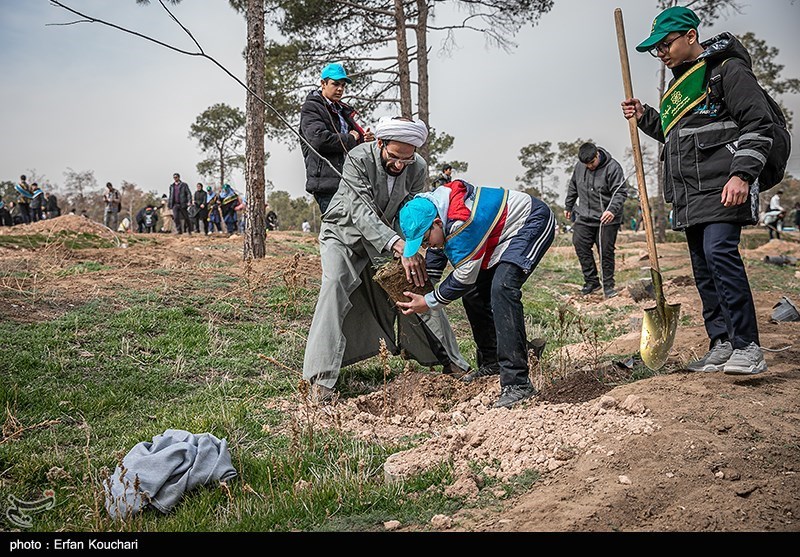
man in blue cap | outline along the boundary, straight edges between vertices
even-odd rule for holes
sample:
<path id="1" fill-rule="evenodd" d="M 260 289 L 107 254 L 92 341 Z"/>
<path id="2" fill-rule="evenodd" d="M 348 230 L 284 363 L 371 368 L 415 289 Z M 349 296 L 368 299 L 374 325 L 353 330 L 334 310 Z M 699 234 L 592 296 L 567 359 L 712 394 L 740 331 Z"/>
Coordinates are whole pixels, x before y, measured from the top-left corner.
<path id="1" fill-rule="evenodd" d="M 320 208 L 321 214 L 325 212 L 331 199 L 338 188 L 342 169 L 346 153 L 360 143 L 375 140 L 370 128 L 362 129 L 355 120 L 356 111 L 341 100 L 346 88 L 352 81 L 347 75 L 343 66 L 337 63 L 332 63 L 325 66 L 321 73 L 321 87 L 308 95 L 301 109 L 300 134 L 327 160 L 323 160 L 307 146 L 305 142 L 301 142 L 301 150 L 304 158 L 306 171 L 306 191 L 314 196 Z"/>
<path id="2" fill-rule="evenodd" d="M 405 236 L 403 257 L 413 257 L 423 244 L 432 248 L 441 248 L 455 269 L 425 297 L 408 291 L 404 293 L 412 301 L 396 303 L 404 314 L 423 313 L 438 309 L 461 297 L 477 348 L 479 369 L 461 378 L 466 383 L 479 377 L 500 374 L 501 394 L 494 407 L 508 407 L 538 394 L 530 381 L 528 365 L 528 345 L 520 290 L 552 243 L 555 233 L 555 215 L 543 201 L 523 192 L 498 188 L 476 187 L 461 180 L 455 180 L 430 192 L 417 195 L 402 207 L 399 214 L 400 226 Z"/>
<path id="3" fill-rule="evenodd" d="M 635 118 L 644 133 L 665 144 L 665 201 L 673 205 L 673 229 L 685 231 L 710 348 L 705 355 L 687 365 L 686 370 L 743 375 L 759 374 L 768 368 L 760 346 L 754 303 L 748 279 L 738 248 L 742 227 L 758 222 L 758 178 L 772 146 L 774 137 L 772 112 L 752 70 L 751 58 L 740 42 L 731 33 L 722 33 L 701 43 L 698 31 L 699 18 L 692 10 L 679 6 L 664 10 L 654 20 L 649 37 L 635 48 L 640 52 L 648 52 L 672 70 L 674 76 L 657 110 L 632 97 L 621 102 L 625 118 Z"/>

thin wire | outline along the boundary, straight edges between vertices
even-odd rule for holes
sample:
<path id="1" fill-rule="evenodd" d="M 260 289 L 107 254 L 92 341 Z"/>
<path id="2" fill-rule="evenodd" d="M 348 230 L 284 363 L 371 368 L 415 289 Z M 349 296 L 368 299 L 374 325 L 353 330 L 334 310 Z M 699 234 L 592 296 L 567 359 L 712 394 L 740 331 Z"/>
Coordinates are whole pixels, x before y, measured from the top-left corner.
<path id="1" fill-rule="evenodd" d="M 189 36 L 198 48 L 200 52 L 192 52 L 181 49 L 148 36 L 112 23 L 84 14 L 68 6 L 57 0 L 50 0 L 50 3 L 86 19 L 86 22 L 103 24 L 121 31 L 144 39 L 179 53 L 191 56 L 197 56 L 208 59 L 242 87 L 256 99 L 275 114 L 281 122 L 307 146 L 311 151 L 325 162 L 343 182 L 348 185 L 361 200 L 374 209 L 376 208 L 372 201 L 364 197 L 353 184 L 352 185 L 329 160 L 323 156 L 284 118 L 282 114 L 269 103 L 258 95 L 235 75 L 213 57 L 205 53 L 202 47 L 190 32 L 167 7 L 162 0 L 158 1 L 164 9 L 170 16 Z M 389 226 L 383 217 L 379 214 L 383 222 Z M 349 153 L 345 152 L 349 158 Z"/>

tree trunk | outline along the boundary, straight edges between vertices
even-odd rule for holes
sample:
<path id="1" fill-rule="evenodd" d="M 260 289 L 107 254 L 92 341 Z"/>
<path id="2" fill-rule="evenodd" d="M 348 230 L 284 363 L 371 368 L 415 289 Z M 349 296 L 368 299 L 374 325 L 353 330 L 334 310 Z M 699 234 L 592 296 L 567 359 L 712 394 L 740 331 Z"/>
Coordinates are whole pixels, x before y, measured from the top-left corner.
<path id="1" fill-rule="evenodd" d="M 657 165 L 658 171 L 657 176 L 658 194 L 656 198 L 655 209 L 655 223 L 656 241 L 662 243 L 666 241 L 666 210 L 664 196 L 665 176 L 663 156 L 664 147 L 664 143 L 659 143 L 658 152 L 658 161 Z M 659 102 L 665 92 L 666 76 L 666 67 L 662 62 L 659 77 Z"/>
<path id="2" fill-rule="evenodd" d="M 406 35 L 406 26 L 403 0 L 394 0 L 396 28 L 397 58 L 398 62 L 401 115 L 407 118 L 412 118 L 412 113 L 410 75 L 407 40 Z"/>
<path id="3" fill-rule="evenodd" d="M 418 117 L 422 121 L 430 128 L 429 117 L 429 85 L 428 62 L 427 39 L 427 25 L 429 9 L 427 0 L 417 0 L 418 18 L 416 29 L 417 57 L 418 93 Z M 429 160 L 430 151 L 428 141 L 419 149 L 419 153 L 426 162 Z"/>
<path id="4" fill-rule="evenodd" d="M 244 237 L 243 260 L 264 258 L 266 251 L 265 246 L 266 236 L 265 213 L 265 107 L 257 97 L 264 98 L 266 86 L 265 75 L 265 33 L 264 0 L 247 0 L 246 18 L 247 22 L 246 71 L 248 87 L 256 94 L 247 93 L 246 120 L 246 165 L 245 172 L 247 205 L 246 212 L 247 217 Z"/>
<path id="5" fill-rule="evenodd" d="M 224 155 L 222 149 L 220 149 L 219 157 L 220 179 L 220 186 L 223 186 L 225 182 L 225 172 Z"/>

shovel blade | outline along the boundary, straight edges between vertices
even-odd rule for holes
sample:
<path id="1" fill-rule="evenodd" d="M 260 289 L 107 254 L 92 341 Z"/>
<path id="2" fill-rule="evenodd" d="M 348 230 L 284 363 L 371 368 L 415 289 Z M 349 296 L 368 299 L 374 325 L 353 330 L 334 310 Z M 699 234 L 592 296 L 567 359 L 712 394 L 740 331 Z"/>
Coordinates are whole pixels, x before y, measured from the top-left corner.
<path id="1" fill-rule="evenodd" d="M 650 369 L 656 371 L 662 368 L 665 364 L 675 339 L 681 304 L 666 304 L 652 308 L 646 309 L 644 313 L 640 345 L 640 354 L 643 362 Z"/>
<path id="2" fill-rule="evenodd" d="M 656 307 L 646 309 L 643 319 L 640 346 L 640 353 L 642 360 L 649 369 L 657 371 L 665 364 L 674 341 L 680 312 L 680 304 L 667 304 L 663 292 L 663 278 L 657 269 L 651 268 L 651 276 L 656 302 Z"/>

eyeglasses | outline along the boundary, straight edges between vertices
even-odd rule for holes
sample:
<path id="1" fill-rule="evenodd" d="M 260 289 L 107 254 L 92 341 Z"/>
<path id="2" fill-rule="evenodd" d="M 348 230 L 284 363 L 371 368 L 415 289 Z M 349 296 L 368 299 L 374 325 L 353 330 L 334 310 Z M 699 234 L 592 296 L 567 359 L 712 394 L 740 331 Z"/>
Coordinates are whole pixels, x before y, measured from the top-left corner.
<path id="1" fill-rule="evenodd" d="M 387 163 L 392 164 L 403 164 L 405 167 L 414 163 L 416 159 L 415 158 L 407 159 L 401 159 L 390 156 L 388 151 L 384 146 L 383 150 L 385 150 Z"/>
<path id="2" fill-rule="evenodd" d="M 681 37 L 685 36 L 688 32 L 687 30 L 676 37 L 669 41 L 663 41 L 657 44 L 647 51 L 654 57 L 658 57 L 658 53 L 666 54 L 670 50 L 671 44 Z"/>

